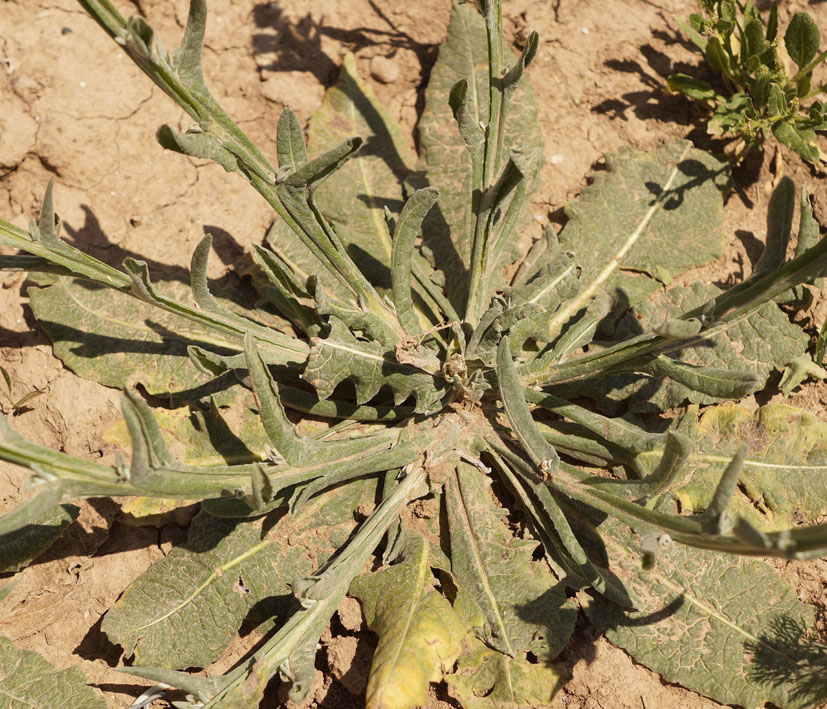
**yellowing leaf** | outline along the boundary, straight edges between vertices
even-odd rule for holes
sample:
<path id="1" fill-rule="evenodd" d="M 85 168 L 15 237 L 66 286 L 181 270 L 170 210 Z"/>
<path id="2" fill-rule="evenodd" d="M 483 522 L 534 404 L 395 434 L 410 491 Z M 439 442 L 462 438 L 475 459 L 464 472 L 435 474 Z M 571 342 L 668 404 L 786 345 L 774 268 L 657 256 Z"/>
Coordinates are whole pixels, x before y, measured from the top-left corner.
<path id="1" fill-rule="evenodd" d="M 694 441 L 684 482 L 674 491 L 685 510 L 698 513 L 707 507 L 718 480 L 740 444 L 745 441 L 749 447 L 739 488 L 733 499 L 731 513 L 745 517 L 760 529 L 773 530 L 794 526 L 804 520 L 816 519 L 827 512 L 827 425 L 810 412 L 779 403 L 766 405 L 753 412 L 735 404 L 727 403 L 706 409 L 701 418 L 693 407 L 685 416 L 677 429 Z M 654 469 L 661 451 L 652 450 L 641 454 L 637 459 L 646 473 Z"/>
<path id="2" fill-rule="evenodd" d="M 402 563 L 374 574 L 367 574 L 355 579 L 349 591 L 362 601 L 369 626 L 379 637 L 368 682 L 366 709 L 406 709 L 424 705 L 428 683 L 441 681 L 445 671 L 453 666 L 462 649 L 462 642 L 467 630 L 448 600 L 434 588 L 429 545 L 418 535 L 408 543 Z"/>
<path id="3" fill-rule="evenodd" d="M 475 639 L 471 651 L 460 658 L 456 672 L 446 677 L 452 695 L 460 701 L 465 709 L 537 709 L 550 706 L 555 695 L 562 686 L 567 673 L 562 666 L 543 663 L 535 664 L 512 658 L 497 652 Z"/>

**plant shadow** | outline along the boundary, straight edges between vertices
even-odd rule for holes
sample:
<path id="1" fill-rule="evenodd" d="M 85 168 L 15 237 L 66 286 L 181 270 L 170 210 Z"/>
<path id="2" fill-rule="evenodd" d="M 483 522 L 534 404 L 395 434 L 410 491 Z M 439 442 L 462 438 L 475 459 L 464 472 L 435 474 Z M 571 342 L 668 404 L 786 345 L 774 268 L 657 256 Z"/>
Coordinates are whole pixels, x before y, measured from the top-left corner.
<path id="1" fill-rule="evenodd" d="M 827 638 L 816 639 L 804 624 L 787 614 L 779 614 L 770 620 L 768 629 L 754 641 L 747 641 L 744 646 L 751 663 L 748 673 L 749 679 L 759 685 L 777 686 L 789 683 L 792 677 L 795 681 L 789 698 L 797 706 L 821 706 L 827 699 Z"/>

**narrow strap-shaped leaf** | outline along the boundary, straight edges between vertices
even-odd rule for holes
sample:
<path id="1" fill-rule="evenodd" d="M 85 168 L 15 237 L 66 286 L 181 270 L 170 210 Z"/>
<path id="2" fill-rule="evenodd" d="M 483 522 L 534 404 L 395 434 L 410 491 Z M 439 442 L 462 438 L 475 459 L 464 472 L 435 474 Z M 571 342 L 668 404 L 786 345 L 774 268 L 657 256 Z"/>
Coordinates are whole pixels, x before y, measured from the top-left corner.
<path id="1" fill-rule="evenodd" d="M 204 82 L 202 64 L 202 52 L 206 28 L 207 12 L 207 5 L 206 0 L 190 0 L 187 22 L 180 46 L 176 49 L 175 65 L 182 82 L 192 89 L 200 89 L 206 93 L 208 91 Z"/>
<path id="2" fill-rule="evenodd" d="M 503 89 L 507 97 L 515 89 L 517 84 L 522 78 L 526 69 L 533 60 L 536 55 L 539 45 L 539 36 L 537 32 L 532 31 L 527 39 L 520 56 L 516 63 L 510 67 L 503 78 Z"/>
<path id="3" fill-rule="evenodd" d="M 168 125 L 162 125 L 155 134 L 160 145 L 166 149 L 193 157 L 215 161 L 219 164 L 228 172 L 238 172 L 238 159 L 228 150 L 221 145 L 213 135 L 203 132 L 197 132 L 179 133 Z"/>
<path id="4" fill-rule="evenodd" d="M 392 254 L 392 290 L 394 304 L 400 321 L 409 335 L 417 335 L 420 331 L 419 323 L 413 308 L 411 293 L 411 286 L 415 238 L 420 232 L 423 220 L 438 199 L 438 190 L 429 187 L 418 190 L 407 200 L 400 214 L 394 230 Z"/>
<path id="5" fill-rule="evenodd" d="M 531 415 L 516 368 L 511 357 L 510 348 L 507 338 L 503 338 L 498 346 L 497 367 L 497 374 L 500 396 L 511 426 L 534 464 L 540 467 L 544 474 L 553 475 L 559 462 L 559 458 L 553 446 L 542 436 Z"/>
<path id="6" fill-rule="evenodd" d="M 298 187 L 303 188 L 309 185 L 318 184 L 358 152 L 364 142 L 358 137 L 353 137 L 344 141 L 336 147 L 320 155 L 297 168 L 283 183 L 294 188 Z"/>
<path id="7" fill-rule="evenodd" d="M 121 406 L 128 429 L 132 445 L 132 457 L 129 471 L 131 480 L 137 484 L 153 470 L 174 465 L 178 462 L 166 445 L 159 426 L 150 408 L 137 393 L 130 389 L 124 389 L 121 395 Z"/>
<path id="8" fill-rule="evenodd" d="M 449 95 L 448 102 L 458 126 L 459 132 L 471 157 L 472 173 L 472 184 L 476 190 L 481 188 L 484 152 L 485 135 L 469 106 L 469 80 L 465 78 L 457 82 L 452 88 Z"/>
<path id="9" fill-rule="evenodd" d="M 301 438 L 297 435 L 293 424 L 288 420 L 280 399 L 278 390 L 251 336 L 247 335 L 244 341 L 245 355 L 250 376 L 259 409 L 259 414 L 270 441 L 281 456 L 291 465 L 303 465 L 307 459 L 306 449 Z"/>
<path id="10" fill-rule="evenodd" d="M 115 671 L 140 677 L 156 682 L 162 683 L 194 695 L 204 703 L 217 692 L 218 686 L 214 679 L 186 672 L 157 667 L 130 666 L 111 668 Z"/>
<path id="11" fill-rule="evenodd" d="M 58 504 L 63 501 L 66 488 L 65 484 L 59 481 L 55 481 L 41 484 L 33 496 L 0 517 L 0 536 L 11 534 L 33 523 Z M 0 448 L 0 455 L 2 455 L 2 448 Z"/>
<path id="12" fill-rule="evenodd" d="M 663 439 L 663 434 L 653 434 L 621 418 L 612 418 L 606 417 L 548 393 L 529 388 L 523 388 L 526 400 L 577 423 L 611 443 L 634 452 L 642 452 L 656 447 Z"/>
<path id="13" fill-rule="evenodd" d="M 298 435 L 293 424 L 289 421 L 284 410 L 277 387 L 251 336 L 246 336 L 245 341 L 245 354 L 256 398 L 259 404 L 259 414 L 268 436 L 276 449 L 290 465 L 303 466 L 311 462 L 318 463 L 338 460 L 381 445 L 381 435 L 328 441 L 316 441 Z M 395 435 L 392 431 L 385 434 L 389 448 Z"/>
<path id="14" fill-rule="evenodd" d="M 263 511 L 272 501 L 274 492 L 272 483 L 263 466 L 253 463 L 251 471 L 251 492 L 244 497 L 244 501 L 254 512 Z"/>
<path id="15" fill-rule="evenodd" d="M 15 572 L 25 567 L 52 545 L 67 527 L 77 519 L 81 509 L 75 505 L 65 504 L 54 506 L 24 526 L 9 534 L 0 534 L 0 573 Z"/>
<path id="16" fill-rule="evenodd" d="M 656 468 L 641 483 L 644 487 L 644 494 L 649 497 L 653 497 L 667 491 L 678 479 L 684 469 L 692 450 L 692 442 L 687 437 L 670 430 L 666 435 L 663 454 Z"/>
<path id="17" fill-rule="evenodd" d="M 220 306 L 209 290 L 207 282 L 207 271 L 208 259 L 212 244 L 212 236 L 207 233 L 192 252 L 190 278 L 193 295 L 199 307 L 204 310 L 229 314 L 226 309 Z"/>
<path id="18" fill-rule="evenodd" d="M 658 375 L 667 377 L 695 391 L 719 398 L 738 399 L 754 392 L 763 384 L 763 380 L 756 373 L 743 370 L 730 370 L 704 367 L 678 362 L 664 355 L 658 355 L 647 368 Z"/>
<path id="19" fill-rule="evenodd" d="M 291 173 L 309 161 L 301 127 L 295 113 L 291 107 L 287 106 L 282 112 L 278 122 L 276 144 L 280 172 L 288 167 Z"/>
<path id="20" fill-rule="evenodd" d="M 798 237 L 798 241 L 796 245 L 795 256 L 797 257 L 816 244 L 819 239 L 819 225 L 813 214 L 813 209 L 808 191 L 806 185 L 801 187 L 800 200 L 800 211 Z"/>
<path id="21" fill-rule="evenodd" d="M 755 273 L 769 273 L 775 270 L 784 262 L 787 248 L 791 234 L 796 197 L 795 183 L 789 177 L 784 176 L 772 192 L 769 203 L 767 218 L 767 232 L 765 248 L 754 269 Z"/>
<path id="22" fill-rule="evenodd" d="M 733 521 L 728 519 L 727 512 L 742 473 L 748 450 L 747 444 L 742 444 L 725 470 L 718 484 L 708 507 L 700 516 L 703 523 L 709 526 L 711 532 L 720 534 L 730 531 Z"/>
<path id="23" fill-rule="evenodd" d="M 532 507 L 535 524 L 544 533 L 544 537 L 557 549 L 561 561 L 573 575 L 575 580 L 579 580 L 597 591 L 613 602 L 625 607 L 633 607 L 634 604 L 621 583 L 610 572 L 602 570 L 592 563 L 573 531 L 565 514 L 549 486 L 537 478 L 536 474 L 518 457 L 498 443 L 496 447 L 514 466 L 514 471 L 522 486 L 527 486 L 537 499 L 539 509 Z"/>

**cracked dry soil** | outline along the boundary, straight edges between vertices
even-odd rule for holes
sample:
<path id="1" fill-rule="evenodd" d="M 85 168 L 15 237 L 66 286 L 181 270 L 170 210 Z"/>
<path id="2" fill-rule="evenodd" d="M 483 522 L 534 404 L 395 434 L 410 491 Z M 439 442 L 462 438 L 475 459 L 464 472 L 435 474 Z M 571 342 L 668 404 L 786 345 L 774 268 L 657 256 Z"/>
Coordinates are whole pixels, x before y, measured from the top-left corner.
<path id="1" fill-rule="evenodd" d="M 160 123 L 187 125 L 182 113 L 137 70 L 72 0 L 1 0 L 0 7 L 0 208 L 4 217 L 24 228 L 37 212 L 47 180 L 54 177 L 64 236 L 90 254 L 115 266 L 131 255 L 145 259 L 156 278 L 184 272 L 192 251 L 205 232 L 212 233 L 218 257 L 211 260 L 210 278 L 237 278 L 250 245 L 261 241 L 273 214 L 253 190 L 215 165 L 162 151 L 153 138 Z M 715 149 L 687 100 L 665 93 L 665 78 L 671 71 L 696 71 L 699 59 L 677 32 L 677 22 L 695 9 L 691 0 L 505 0 L 506 39 L 517 45 L 535 28 L 544 40 L 531 72 L 546 142 L 542 185 L 533 202 L 534 227 L 562 218 L 562 205 L 577 194 L 604 154 L 627 144 L 646 151 L 673 137 L 690 137 L 701 147 Z M 206 76 L 217 98 L 257 143 L 273 155 L 276 117 L 288 103 L 305 123 L 335 79 L 344 52 L 354 51 L 360 72 L 411 136 L 422 102 L 422 91 L 447 24 L 451 0 L 399 3 L 388 0 L 283 0 L 279 2 L 212 0 L 204 60 Z M 0 631 L 23 649 L 37 650 L 59 669 L 78 664 L 114 707 L 127 707 L 147 684 L 113 670 L 122 652 L 99 631 L 100 618 L 133 579 L 185 537 L 184 517 L 158 528 L 128 526 L 115 499 L 81 502 L 82 514 L 54 546 L 18 576 L 21 581 L 4 603 Z M 14 388 L 3 407 L 34 390 L 41 393 L 13 416 L 13 425 L 34 441 L 91 459 L 114 460 L 115 449 L 102 436 L 119 418 L 117 392 L 80 378 L 62 366 L 28 310 L 24 274 L 0 273 L 0 361 L 10 374 Z M 572 643 L 561 658 L 573 677 L 554 705 L 571 709 L 712 708 L 718 703 L 666 683 L 598 635 L 581 617 Z M 338 709 L 362 706 L 374 640 L 364 625 L 358 602 L 348 598 L 323 636 L 315 685 L 305 706 Z M 723 259 L 682 279 L 733 282 L 747 276 L 761 249 L 769 188 L 778 166 L 769 150 L 735 171 L 736 190 L 727 202 L 725 234 L 736 234 Z M 827 631 L 827 562 L 778 564 L 803 600 L 819 608 L 819 630 Z M 186 16 L 186 0 L 120 0 L 121 11 L 146 15 L 169 47 L 176 44 Z M 781 155 L 787 174 L 811 187 L 819 220 L 827 225 L 827 197 L 821 179 L 786 151 Z M 0 463 L 0 514 L 25 497 L 23 471 Z M 827 385 L 813 382 L 799 389 L 790 400 L 826 421 Z M 783 2 L 782 25 L 796 9 L 805 9 L 827 28 L 827 5 Z M 229 668 L 258 638 L 253 634 L 239 639 L 215 669 Z M 428 707 L 457 706 L 445 694 L 433 693 Z M 284 704 L 275 691 L 267 705 Z M 159 699 L 152 707 L 171 706 Z"/>

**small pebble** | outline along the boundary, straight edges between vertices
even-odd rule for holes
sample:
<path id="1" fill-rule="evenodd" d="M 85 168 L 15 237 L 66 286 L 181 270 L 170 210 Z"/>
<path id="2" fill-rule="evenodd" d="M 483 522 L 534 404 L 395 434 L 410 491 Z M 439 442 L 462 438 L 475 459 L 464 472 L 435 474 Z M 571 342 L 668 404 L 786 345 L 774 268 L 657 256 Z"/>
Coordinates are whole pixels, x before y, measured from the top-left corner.
<path id="1" fill-rule="evenodd" d="M 72 29 L 64 26 L 64 27 L 61 28 L 61 35 L 66 35 L 72 32 Z"/>
<path id="2" fill-rule="evenodd" d="M 559 164 L 563 162 L 564 156 L 561 154 L 556 154 L 551 156 L 550 161 L 553 164 Z"/>
<path id="3" fill-rule="evenodd" d="M 389 84 L 398 80 L 400 74 L 399 69 L 395 62 L 387 57 L 379 55 L 377 55 L 372 58 L 370 65 L 370 71 L 373 78 L 382 83 Z"/>
<path id="4" fill-rule="evenodd" d="M 588 35 L 590 32 L 589 28 L 584 26 L 584 27 L 581 28 L 581 32 L 585 35 Z"/>

